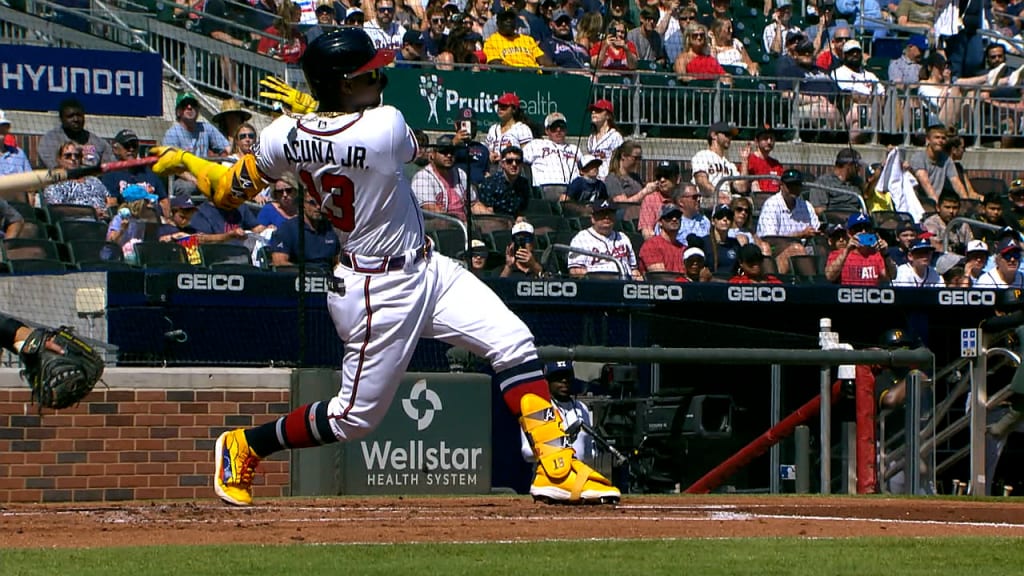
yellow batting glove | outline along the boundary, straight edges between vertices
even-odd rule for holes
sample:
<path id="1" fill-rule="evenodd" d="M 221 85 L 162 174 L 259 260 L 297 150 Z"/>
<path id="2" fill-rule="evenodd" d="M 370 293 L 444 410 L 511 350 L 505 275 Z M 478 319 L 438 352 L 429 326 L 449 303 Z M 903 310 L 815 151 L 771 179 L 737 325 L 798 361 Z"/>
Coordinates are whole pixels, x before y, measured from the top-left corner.
<path id="1" fill-rule="evenodd" d="M 278 101 L 288 106 L 294 114 L 305 114 L 316 111 L 318 107 L 318 102 L 310 95 L 302 92 L 290 86 L 282 80 L 274 76 L 269 76 L 260 80 L 260 84 L 270 90 L 269 92 L 260 92 L 260 96 L 272 100 Z"/>

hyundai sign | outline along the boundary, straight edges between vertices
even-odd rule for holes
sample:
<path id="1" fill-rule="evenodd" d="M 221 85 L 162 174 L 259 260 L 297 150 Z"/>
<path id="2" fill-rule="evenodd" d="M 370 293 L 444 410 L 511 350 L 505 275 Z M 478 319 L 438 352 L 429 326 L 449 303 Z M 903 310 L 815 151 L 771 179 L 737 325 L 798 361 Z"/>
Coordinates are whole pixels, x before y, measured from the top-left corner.
<path id="1" fill-rule="evenodd" d="M 159 55 L 148 53 L 7 45 L 0 51 L 0 109 L 28 111 L 57 111 L 62 100 L 73 98 L 81 102 L 87 114 L 131 116 L 162 116 L 162 63 Z"/>

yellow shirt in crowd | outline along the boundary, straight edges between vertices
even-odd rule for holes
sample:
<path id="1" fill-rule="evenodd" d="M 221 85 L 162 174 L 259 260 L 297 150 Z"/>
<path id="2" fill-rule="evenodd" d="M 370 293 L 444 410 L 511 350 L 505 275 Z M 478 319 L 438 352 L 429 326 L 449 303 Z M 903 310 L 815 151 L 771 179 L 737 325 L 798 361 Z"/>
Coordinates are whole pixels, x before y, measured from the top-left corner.
<path id="1" fill-rule="evenodd" d="M 483 48 L 487 62 L 502 60 L 506 65 L 518 67 L 539 67 L 537 59 L 545 53 L 531 36 L 518 34 L 511 41 L 500 34 L 496 33 L 490 36 L 484 44 Z"/>

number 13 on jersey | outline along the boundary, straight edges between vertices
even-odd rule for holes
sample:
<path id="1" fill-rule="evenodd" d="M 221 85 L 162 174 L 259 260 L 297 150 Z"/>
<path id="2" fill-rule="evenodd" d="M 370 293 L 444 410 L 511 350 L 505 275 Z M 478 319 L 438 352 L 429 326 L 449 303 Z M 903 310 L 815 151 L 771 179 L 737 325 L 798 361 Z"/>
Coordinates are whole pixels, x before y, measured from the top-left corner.
<path id="1" fill-rule="evenodd" d="M 320 186 L 316 186 L 313 175 L 303 169 L 299 174 L 300 180 L 310 193 L 307 202 L 311 199 L 317 200 L 328 221 L 336 228 L 346 233 L 352 231 L 355 223 L 354 206 L 355 199 L 353 181 L 345 175 L 326 173 L 320 177 Z"/>

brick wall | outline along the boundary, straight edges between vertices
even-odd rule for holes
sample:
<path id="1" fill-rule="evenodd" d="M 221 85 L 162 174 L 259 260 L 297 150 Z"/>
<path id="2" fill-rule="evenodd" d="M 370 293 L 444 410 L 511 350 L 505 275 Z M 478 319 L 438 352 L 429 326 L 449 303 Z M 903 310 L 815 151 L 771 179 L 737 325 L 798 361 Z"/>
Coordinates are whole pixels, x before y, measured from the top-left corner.
<path id="1" fill-rule="evenodd" d="M 215 497 L 212 486 L 213 451 L 216 438 L 224 430 L 255 425 L 269 421 L 289 411 L 288 389 L 175 390 L 104 388 L 100 385 L 80 406 L 58 412 L 44 411 L 40 417 L 27 388 L 0 388 L 0 503 L 115 501 L 141 499 L 202 499 Z M 257 474 L 256 497 L 280 496 L 289 494 L 289 458 L 286 450 L 262 462 Z"/>

